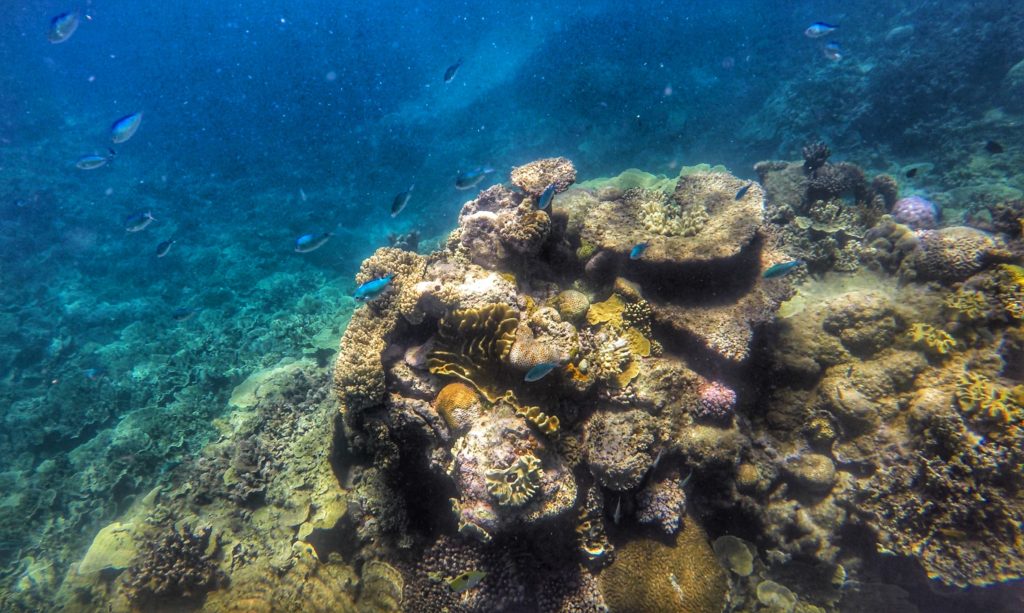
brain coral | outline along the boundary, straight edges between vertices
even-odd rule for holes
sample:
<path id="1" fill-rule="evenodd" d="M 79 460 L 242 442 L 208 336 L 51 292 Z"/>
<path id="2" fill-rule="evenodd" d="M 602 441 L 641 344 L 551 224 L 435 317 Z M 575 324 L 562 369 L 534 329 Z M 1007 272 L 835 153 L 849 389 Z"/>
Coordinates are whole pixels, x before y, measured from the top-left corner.
<path id="1" fill-rule="evenodd" d="M 460 382 L 454 382 L 443 387 L 434 400 L 434 407 L 437 412 L 444 420 L 452 431 L 460 432 L 469 428 L 473 419 L 482 408 L 480 397 L 472 387 Z"/>
<path id="2" fill-rule="evenodd" d="M 556 194 L 565 191 L 576 179 L 576 171 L 572 162 L 565 157 L 559 157 L 539 160 L 514 168 L 511 172 L 511 181 L 517 187 L 527 193 L 536 196 L 541 194 L 548 185 L 555 184 Z"/>
<path id="3" fill-rule="evenodd" d="M 725 604 L 728 578 L 709 544 L 703 531 L 691 517 L 687 517 L 673 542 L 668 544 L 656 539 L 643 538 L 632 540 L 618 546 L 615 562 L 601 573 L 599 579 L 602 592 L 611 613 L 719 613 Z"/>
<path id="4" fill-rule="evenodd" d="M 957 226 L 934 231 L 922 231 L 919 235 L 919 248 L 907 260 L 919 280 L 934 280 L 949 282 L 962 280 L 982 270 L 997 246 L 995 241 L 988 235 L 981 231 L 967 227 Z"/>

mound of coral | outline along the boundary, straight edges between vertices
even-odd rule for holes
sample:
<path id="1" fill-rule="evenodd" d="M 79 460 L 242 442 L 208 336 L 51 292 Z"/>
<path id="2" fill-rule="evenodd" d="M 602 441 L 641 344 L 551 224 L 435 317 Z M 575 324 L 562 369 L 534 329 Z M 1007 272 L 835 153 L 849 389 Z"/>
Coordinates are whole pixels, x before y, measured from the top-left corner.
<path id="1" fill-rule="evenodd" d="M 983 586 L 1024 578 L 1024 483 L 1024 270 L 1017 261 L 1020 236 L 958 227 L 909 227 L 895 211 L 895 183 L 846 163 L 830 164 L 827 146 L 807 147 L 804 161 L 761 163 L 762 184 L 746 182 L 717 167 L 684 168 L 674 180 L 633 171 L 574 187 L 576 171 L 565 157 L 536 161 L 512 171 L 512 187 L 495 185 L 464 204 L 454 231 L 430 254 L 415 253 L 404 242 L 381 248 L 362 263 L 356 283 L 394 275 L 386 291 L 357 310 L 342 337 L 330 380 L 314 362 L 284 364 L 237 388 L 239 412 L 218 426 L 224 436 L 98 535 L 84 561 L 68 570 L 61 597 L 71 611 L 106 598 L 114 610 L 130 610 L 165 598 L 168 610 L 525 611 L 922 610 L 976 606 L 985 596 L 942 594 L 935 586 Z M 765 279 L 764 270 L 799 257 L 817 281 L 802 272 Z M 551 207 L 539 210 L 537 202 L 548 185 L 558 192 Z"/>

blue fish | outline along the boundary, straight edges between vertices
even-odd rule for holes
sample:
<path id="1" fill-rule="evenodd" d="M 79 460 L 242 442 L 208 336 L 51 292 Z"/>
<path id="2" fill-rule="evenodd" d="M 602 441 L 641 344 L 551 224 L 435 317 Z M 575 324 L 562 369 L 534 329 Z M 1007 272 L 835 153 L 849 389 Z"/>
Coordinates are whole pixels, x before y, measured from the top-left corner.
<path id="1" fill-rule="evenodd" d="M 85 155 L 76 160 L 76 167 L 83 170 L 93 170 L 104 166 L 111 162 L 115 156 L 115 151 L 112 149 L 108 149 L 108 155 L 92 154 Z"/>
<path id="2" fill-rule="evenodd" d="M 803 263 L 803 260 L 799 259 L 776 264 L 767 269 L 763 274 L 763 278 L 768 279 L 781 277 L 791 272 Z"/>
<path id="3" fill-rule="evenodd" d="M 314 251 L 326 243 L 326 241 L 334 234 L 330 232 L 326 232 L 318 235 L 314 234 L 305 234 L 296 238 L 294 252 L 302 253 L 306 253 Z"/>
<path id="4" fill-rule="evenodd" d="M 69 39 L 76 30 L 80 22 L 77 12 L 66 12 L 56 16 L 51 19 L 50 26 L 47 35 L 48 40 L 55 45 L 64 42 Z"/>
<path id="5" fill-rule="evenodd" d="M 167 255 L 172 246 L 177 241 L 169 239 L 158 244 L 155 251 L 156 258 L 161 258 Z"/>
<path id="6" fill-rule="evenodd" d="M 754 182 L 751 182 L 741 188 L 736 192 L 734 200 L 738 201 L 743 199 L 750 189 L 754 184 Z"/>
<path id="7" fill-rule="evenodd" d="M 92 367 L 92 368 L 83 369 L 82 373 L 85 378 L 91 381 L 97 380 L 103 377 L 106 373 L 106 368 L 102 367 Z"/>
<path id="8" fill-rule="evenodd" d="M 526 374 L 524 378 L 525 382 L 534 382 L 543 378 L 559 366 L 559 363 L 554 361 L 541 363 L 531 368 Z"/>
<path id="9" fill-rule="evenodd" d="M 386 276 L 366 282 L 357 287 L 354 293 L 354 297 L 357 301 L 368 302 L 373 300 L 380 296 L 389 285 L 395 276 L 391 274 Z"/>
<path id="10" fill-rule="evenodd" d="M 474 187 L 480 183 L 486 176 L 495 172 L 494 168 L 488 167 L 478 167 L 472 170 L 464 172 L 460 172 L 457 177 L 455 185 L 458 190 L 465 190 Z"/>
<path id="11" fill-rule="evenodd" d="M 649 246 L 649 242 L 642 242 L 635 245 L 631 250 L 629 256 L 630 260 L 636 260 L 642 257 L 645 252 Z"/>
<path id="12" fill-rule="evenodd" d="M 117 144 L 122 143 L 130 139 L 139 128 L 143 116 L 143 112 L 136 112 L 116 120 L 112 125 L 110 130 L 113 143 Z"/>
<path id="13" fill-rule="evenodd" d="M 125 230 L 128 232 L 138 232 L 143 230 L 155 220 L 150 211 L 134 213 L 125 220 Z"/>
<path id="14" fill-rule="evenodd" d="M 541 210 L 547 209 L 551 203 L 555 194 L 556 189 L 556 185 L 553 183 L 547 186 L 539 196 L 537 204 L 537 208 Z"/>
<path id="15" fill-rule="evenodd" d="M 840 61 L 843 57 L 841 47 L 838 42 L 830 41 L 824 45 L 823 50 L 825 57 L 831 61 Z"/>
<path id="16" fill-rule="evenodd" d="M 819 38 L 827 35 L 835 31 L 840 26 L 836 25 L 832 25 L 822 22 L 815 22 L 804 31 L 805 36 L 809 38 Z"/>

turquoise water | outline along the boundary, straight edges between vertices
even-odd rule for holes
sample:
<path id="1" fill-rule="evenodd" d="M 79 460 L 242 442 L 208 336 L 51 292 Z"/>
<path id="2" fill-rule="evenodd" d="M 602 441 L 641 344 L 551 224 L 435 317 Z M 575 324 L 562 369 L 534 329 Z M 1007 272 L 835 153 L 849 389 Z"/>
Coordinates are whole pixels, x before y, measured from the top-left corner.
<path id="1" fill-rule="evenodd" d="M 190 516 L 153 518 L 154 531 L 185 519 L 194 527 L 226 521 L 194 499 L 198 459 L 246 429 L 262 434 L 269 414 L 317 415 L 339 488 L 355 493 L 358 480 L 341 465 L 374 464 L 372 451 L 347 452 L 330 378 L 339 340 L 359 304 L 351 298 L 363 259 L 406 236 L 404 246 L 425 255 L 444 246 L 464 203 L 532 160 L 560 156 L 572 159 L 580 183 L 636 168 L 674 180 L 684 167 L 719 163 L 744 182 L 760 180 L 784 252 L 807 262 L 799 282 L 829 288 L 830 275 L 882 269 L 895 288 L 896 268 L 836 265 L 846 255 L 823 255 L 819 246 L 835 236 L 790 237 L 796 218 L 814 217 L 753 169 L 759 160 L 801 160 L 806 144 L 827 142 L 832 160 L 896 178 L 900 196 L 921 195 L 939 205 L 943 226 L 974 226 L 1000 242 L 984 271 L 1021 263 L 1022 138 L 1019 126 L 1024 108 L 1024 7 L 1017 2 L 901 1 L 878 6 L 830 2 L 613 3 L 519 2 L 350 3 L 306 0 L 236 4 L 89 2 L 73 5 L 45 2 L 6 7 L 0 22 L 0 288 L 0 601 L 2 610 L 70 610 L 76 588 L 90 592 L 82 609 L 118 602 L 118 589 L 83 588 L 77 565 L 101 528 L 136 514 L 149 494 L 189 491 Z M 687 492 L 710 540 L 733 533 L 759 546 L 761 559 L 843 563 L 860 599 L 808 599 L 827 610 L 863 610 L 868 593 L 891 594 L 879 559 L 851 554 L 873 549 L 871 520 L 832 526 L 837 555 L 796 546 L 758 521 L 736 528 L 759 514 L 720 494 L 692 459 L 678 458 L 681 472 L 698 471 Z M 985 604 L 996 610 L 1015 610 L 1024 568 L 1013 555 L 1001 572 L 949 588 L 911 562 L 888 579 L 922 612 Z M 751 448 L 775 446 L 788 455 L 786 419 L 757 427 L 773 409 L 771 342 L 786 335 L 767 321 L 749 370 L 714 363 L 691 366 L 710 381 L 717 374 L 738 391 Z M 366 560 L 387 560 L 404 573 L 408 602 L 426 603 L 408 568 L 357 538 L 355 527 L 325 536 L 283 536 L 330 551 L 367 584 Z M 900 334 L 918 320 L 939 324 L 943 292 L 991 291 L 986 282 L 918 277 L 910 286 L 939 297 L 896 325 Z M 1019 453 L 1000 456 L 999 496 L 1008 496 L 1004 542 L 1019 538 L 1023 509 Z M 1003 315 L 948 327 L 967 353 L 1020 328 L 1019 318 Z M 435 506 L 424 503 L 400 532 L 424 552 L 455 532 Z M 281 406 L 238 401 L 239 387 L 253 375 L 301 362 L 302 376 L 276 374 Z M 217 500 L 237 506 L 240 522 L 263 522 L 259 509 L 288 507 L 269 485 L 253 498 Z M 1024 381 L 1017 353 L 1000 349 L 1001 368 L 984 371 L 1010 393 Z M 276 475 L 288 472 L 279 451 L 301 437 L 289 430 L 259 448 Z M 754 584 L 733 581 L 735 610 L 758 610 Z M 458 173 L 482 166 L 497 171 L 472 190 L 455 189 Z M 116 119 L 142 112 L 138 130 L 121 143 L 110 132 Z M 320 570 L 322 582 L 354 597 L 360 593 L 335 570 Z M 814 405 L 809 380 L 791 386 L 789 403 Z M 328 234 L 328 241 L 309 253 L 295 250 L 299 236 Z M 942 528 L 946 538 L 970 540 L 976 516 L 967 525 Z M 804 29 L 818 21 L 840 26 L 828 36 L 809 38 Z M 261 426 L 239 426 L 239 412 L 260 406 Z M 555 280 L 561 290 L 584 277 L 582 263 Z M 577 286 L 595 303 L 608 297 L 612 286 Z M 393 198 L 414 184 L 408 206 L 392 217 Z M 915 390 L 954 384 L 919 373 Z M 78 27 L 70 31 L 50 20 L 72 10 Z M 669 354 L 688 353 L 688 339 L 664 343 Z M 876 223 L 874 218 L 847 232 L 859 241 Z M 466 610 L 487 610 L 489 599 L 463 600 Z M 860 471 L 834 451 L 831 458 L 851 475 Z M 155 219 L 139 230 L 129 219 L 146 212 Z M 102 166 L 83 170 L 81 157 L 93 154 Z M 416 327 L 408 337 L 423 342 L 433 331 Z M 542 609 L 515 598 L 507 610 Z M 905 388 L 897 405 L 906 410 L 915 396 Z M 234 442 L 224 457 L 245 465 Z M 832 295 L 806 290 L 808 305 Z M 253 549 L 252 557 L 270 559 L 281 552 Z M 131 572 L 103 577 L 118 587 Z M 495 268 L 527 278 L 537 271 Z M 539 279 L 530 300 L 544 302 Z M 616 495 L 605 488 L 609 516 Z M 222 481 L 206 486 L 214 499 Z"/>

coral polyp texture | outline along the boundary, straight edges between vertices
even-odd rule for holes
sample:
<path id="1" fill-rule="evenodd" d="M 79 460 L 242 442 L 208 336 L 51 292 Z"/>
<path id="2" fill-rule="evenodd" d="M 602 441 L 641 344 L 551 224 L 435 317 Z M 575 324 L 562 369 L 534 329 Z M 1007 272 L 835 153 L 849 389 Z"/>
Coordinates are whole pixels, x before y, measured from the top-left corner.
<path id="1" fill-rule="evenodd" d="M 920 196 L 909 196 L 899 200 L 893 205 L 891 213 L 896 221 L 917 230 L 934 228 L 938 225 L 939 209 L 936 204 Z"/>

